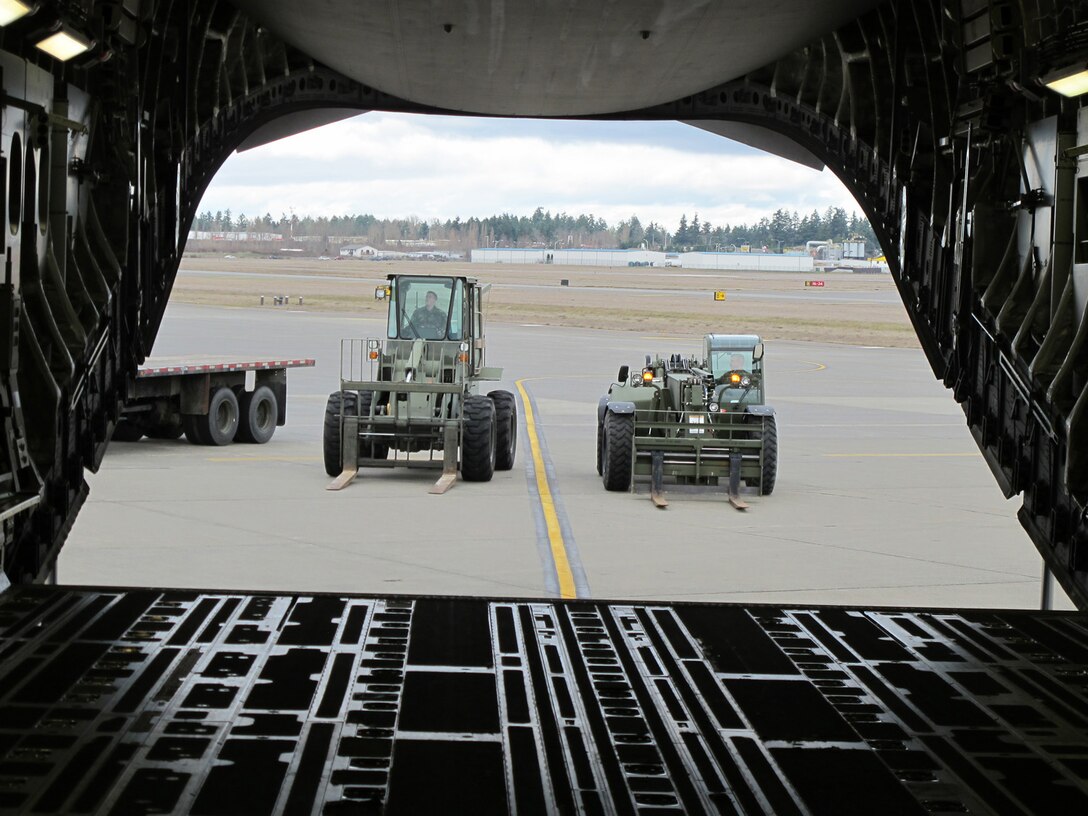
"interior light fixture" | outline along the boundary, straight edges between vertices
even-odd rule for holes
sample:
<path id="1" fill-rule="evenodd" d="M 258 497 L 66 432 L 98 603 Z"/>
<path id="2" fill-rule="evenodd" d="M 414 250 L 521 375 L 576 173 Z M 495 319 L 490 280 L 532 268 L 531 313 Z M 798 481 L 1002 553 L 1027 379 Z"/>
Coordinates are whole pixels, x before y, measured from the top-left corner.
<path id="1" fill-rule="evenodd" d="M 49 54 L 58 60 L 64 62 L 89 50 L 93 42 L 67 26 L 63 24 L 36 43 L 36 47 Z"/>
<path id="2" fill-rule="evenodd" d="M 1050 90 L 1067 97 L 1076 97 L 1088 92 L 1088 64 L 1081 63 L 1050 73 L 1042 78 L 1042 83 Z"/>
<path id="3" fill-rule="evenodd" d="M 33 9 L 33 4 L 16 0 L 0 0 L 0 26 L 5 26 L 29 14 Z"/>

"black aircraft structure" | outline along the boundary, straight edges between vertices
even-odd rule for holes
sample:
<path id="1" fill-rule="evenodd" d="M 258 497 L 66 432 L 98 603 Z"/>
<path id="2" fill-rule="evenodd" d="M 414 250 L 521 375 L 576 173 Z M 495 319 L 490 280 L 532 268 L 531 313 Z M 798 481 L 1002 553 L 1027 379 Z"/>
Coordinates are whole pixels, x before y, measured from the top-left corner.
<path id="1" fill-rule="evenodd" d="M 511 813 L 936 814 L 1088 813 L 1088 379 L 1088 1 L 1074 0 L 629 0 L 0 0 L 0 667 L 0 813 L 197 814 Z M 365 111 L 477 116 L 681 121 L 839 176 L 872 222 L 931 369 L 949 390 L 1006 497 L 1020 496 L 1019 518 L 1030 541 L 1081 613 L 766 606 L 254 593 L 53 586 L 56 562 L 118 421 L 121 399 L 158 333 L 195 211 L 215 172 L 232 153 Z"/>

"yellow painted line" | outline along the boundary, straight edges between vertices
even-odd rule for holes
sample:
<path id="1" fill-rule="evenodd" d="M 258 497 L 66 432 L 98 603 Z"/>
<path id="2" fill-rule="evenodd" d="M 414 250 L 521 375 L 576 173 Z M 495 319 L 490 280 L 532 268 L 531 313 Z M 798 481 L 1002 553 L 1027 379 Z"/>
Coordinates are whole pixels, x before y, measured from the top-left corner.
<path id="1" fill-rule="evenodd" d="M 828 369 L 826 365 L 818 362 L 812 361 L 800 361 L 806 364 L 814 366 L 814 368 L 806 370 L 815 372 Z"/>
<path id="2" fill-rule="evenodd" d="M 979 452 L 968 452 L 964 453 L 856 453 L 834 454 L 823 454 L 827 458 L 926 458 L 949 457 L 977 457 L 981 455 Z"/>
<path id="3" fill-rule="evenodd" d="M 517 380 L 515 384 L 522 398 L 526 428 L 529 439 L 535 477 L 560 590 L 560 597 L 565 598 L 576 598 L 576 591 L 572 572 L 552 494 L 550 490 L 531 403 L 523 385 L 524 380 Z"/>
<path id="4" fill-rule="evenodd" d="M 253 456 L 233 456 L 207 457 L 206 461 L 213 462 L 311 462 L 322 461 L 322 457 L 308 456 L 276 456 L 272 455 L 264 456 L 257 455 Z"/>

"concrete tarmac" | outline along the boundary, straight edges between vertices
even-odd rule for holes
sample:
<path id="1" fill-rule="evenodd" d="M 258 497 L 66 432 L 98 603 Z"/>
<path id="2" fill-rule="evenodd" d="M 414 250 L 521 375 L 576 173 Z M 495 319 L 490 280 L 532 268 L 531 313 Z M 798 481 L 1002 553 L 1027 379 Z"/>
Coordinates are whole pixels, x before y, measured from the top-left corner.
<path id="1" fill-rule="evenodd" d="M 321 458 L 321 427 L 327 394 L 338 387 L 340 337 L 380 336 L 380 321 L 273 308 L 240 309 L 170 305 L 155 348 L 155 355 L 213 354 L 244 357 L 314 357 L 318 366 L 289 373 L 288 422 L 267 445 L 212 448 L 168 441 L 113 442 L 59 562 L 62 583 L 308 591 L 543 596 L 566 594 L 603 598 L 964 607 L 1038 607 L 1042 561 L 1015 518 L 1018 501 L 1004 501 L 949 393 L 934 379 L 920 351 L 788 342 L 767 342 L 768 399 L 778 410 L 781 457 L 777 488 L 772 496 L 746 495 L 750 510 L 732 510 L 721 493 L 669 492 L 670 507 L 656 510 L 642 487 L 633 494 L 605 492 L 594 466 L 596 404 L 621 363 L 640 367 L 646 353 L 696 352 L 701 338 L 523 325 L 490 326 L 487 363 L 505 367 L 504 388 L 531 398 L 539 459 L 533 457 L 520 397 L 521 428 L 516 466 L 485 484 L 458 483 L 444 496 L 428 495 L 433 473 L 367 469 L 342 492 L 329 492 Z M 539 496 L 542 483 L 554 502 L 557 527 L 550 533 Z M 1058 608 L 1072 608 L 1058 589 Z"/>

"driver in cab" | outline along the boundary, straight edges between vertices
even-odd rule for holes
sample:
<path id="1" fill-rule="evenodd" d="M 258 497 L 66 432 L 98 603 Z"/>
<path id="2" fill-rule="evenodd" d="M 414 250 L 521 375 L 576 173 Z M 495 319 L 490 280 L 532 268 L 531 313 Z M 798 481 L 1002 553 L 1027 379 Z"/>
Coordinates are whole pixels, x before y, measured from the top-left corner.
<path id="1" fill-rule="evenodd" d="M 441 339 L 445 337 L 447 320 L 447 314 L 437 307 L 437 294 L 433 291 L 427 291 L 425 298 L 425 305 L 416 309 L 411 318 L 411 323 L 420 338 L 427 339 Z"/>

